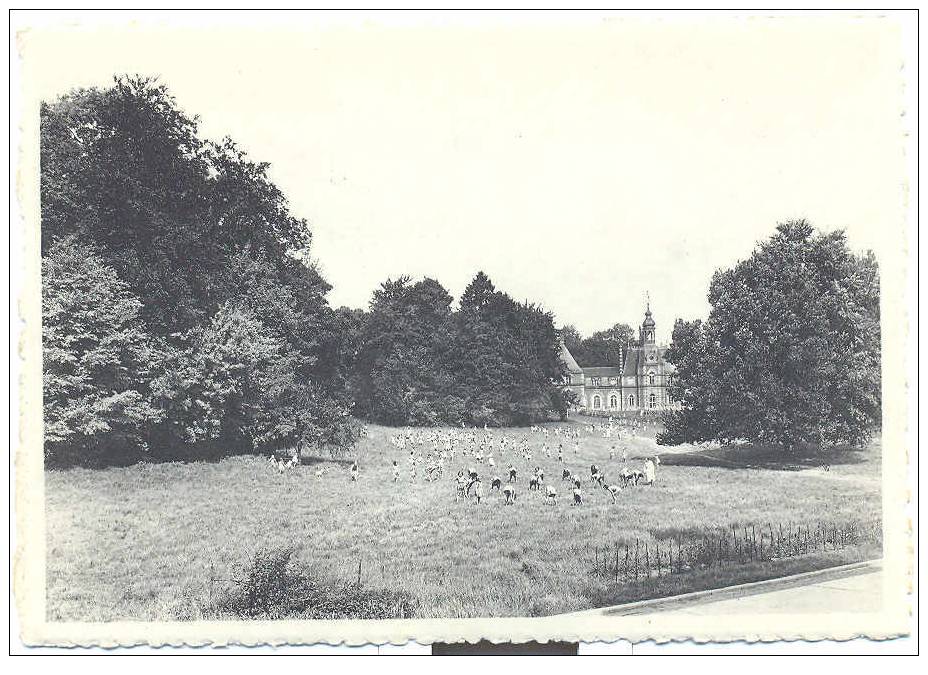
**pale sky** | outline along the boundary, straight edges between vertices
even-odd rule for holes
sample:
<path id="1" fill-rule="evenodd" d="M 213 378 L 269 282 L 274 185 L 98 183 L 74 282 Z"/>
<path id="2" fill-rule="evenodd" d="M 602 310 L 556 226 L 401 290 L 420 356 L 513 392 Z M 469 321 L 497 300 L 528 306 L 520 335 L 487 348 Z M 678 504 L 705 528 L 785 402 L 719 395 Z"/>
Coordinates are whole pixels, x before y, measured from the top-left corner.
<path id="1" fill-rule="evenodd" d="M 186 112 L 200 116 L 203 136 L 233 138 L 256 160 L 271 162 L 270 176 L 288 196 L 294 214 L 310 221 L 314 255 L 330 284 L 332 305 L 366 306 L 374 289 L 389 276 L 434 276 L 457 298 L 479 268 L 512 297 L 534 301 L 586 334 L 620 321 L 638 325 L 648 291 L 661 340 L 668 340 L 674 318 L 706 316 L 706 294 L 713 271 L 748 256 L 757 241 L 771 235 L 777 222 L 803 216 L 822 229 L 846 228 L 853 249 L 872 249 L 884 260 L 900 252 L 906 194 L 902 128 L 902 61 L 895 19 L 861 18 L 598 19 L 593 14 L 459 20 L 444 17 L 440 26 L 354 19 L 320 25 L 306 13 L 273 26 L 161 29 L 72 27 L 61 31 L 37 30 L 22 36 L 24 80 L 44 99 L 78 86 L 106 85 L 115 73 L 158 75 Z"/>

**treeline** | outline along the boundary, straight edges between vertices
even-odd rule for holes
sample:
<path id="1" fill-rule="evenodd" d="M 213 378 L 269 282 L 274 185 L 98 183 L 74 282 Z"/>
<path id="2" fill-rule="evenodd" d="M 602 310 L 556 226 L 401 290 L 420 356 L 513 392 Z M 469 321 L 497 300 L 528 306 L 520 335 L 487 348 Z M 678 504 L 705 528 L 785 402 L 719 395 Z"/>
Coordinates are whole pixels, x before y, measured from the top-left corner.
<path id="1" fill-rule="evenodd" d="M 452 310 L 452 297 L 436 280 L 426 279 L 413 283 L 408 277 L 387 281 L 375 292 L 368 312 L 354 312 L 355 351 L 350 386 L 357 414 L 380 423 L 395 425 L 469 424 L 514 425 L 547 419 L 550 413 L 565 414 L 569 401 L 560 383 L 566 372 L 559 355 L 558 339 L 551 315 L 532 305 L 518 302 L 495 288 L 487 276 L 480 271 L 464 291 L 457 310 Z"/>
<path id="2" fill-rule="evenodd" d="M 96 465 L 150 459 L 192 459 L 307 445 L 338 452 L 357 438 L 353 414 L 392 424 L 474 421 L 502 424 L 534 419 L 564 406 L 551 383 L 559 375 L 554 330 L 549 314 L 514 302 L 479 275 L 454 313 L 447 293 L 436 281 L 388 281 L 376 292 L 369 311 L 333 310 L 325 297 L 330 288 L 311 261 L 309 224 L 291 214 L 285 196 L 268 178 L 267 164 L 252 161 L 230 138 L 217 143 L 199 138 L 197 119 L 182 112 L 165 87 L 147 78 L 119 77 L 110 88 L 77 90 L 41 107 L 41 177 L 44 425 L 46 463 Z"/>
<path id="3" fill-rule="evenodd" d="M 708 294 L 711 310 L 707 321 L 676 321 L 666 358 L 678 367 L 671 391 L 683 410 L 664 413 L 665 430 L 657 440 L 668 445 L 686 442 L 743 440 L 776 444 L 790 451 L 805 443 L 816 447 L 864 444 L 881 424 L 881 350 L 879 269 L 872 253 L 857 256 L 848 248 L 844 232 L 817 233 L 807 221 L 797 221 L 781 224 L 770 239 L 761 243 L 747 260 L 714 274 Z"/>

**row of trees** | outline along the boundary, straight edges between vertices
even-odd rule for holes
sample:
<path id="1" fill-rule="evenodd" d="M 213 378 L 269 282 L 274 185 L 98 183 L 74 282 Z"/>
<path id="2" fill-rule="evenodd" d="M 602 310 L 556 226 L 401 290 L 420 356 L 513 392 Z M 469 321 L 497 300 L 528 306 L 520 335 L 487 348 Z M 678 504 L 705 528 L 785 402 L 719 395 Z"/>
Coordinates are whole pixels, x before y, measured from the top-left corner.
<path id="1" fill-rule="evenodd" d="M 311 260 L 308 223 L 292 216 L 282 192 L 268 179 L 266 164 L 252 162 L 229 138 L 217 143 L 199 139 L 196 119 L 182 113 L 163 85 L 141 78 L 118 78 L 111 88 L 80 90 L 41 107 L 41 173 L 45 450 L 50 463 L 131 461 L 139 457 L 196 458 L 303 445 L 343 449 L 355 436 L 353 415 L 388 424 L 527 423 L 565 412 L 571 401 L 558 384 L 564 374 L 552 316 L 532 304 L 515 302 L 479 272 L 453 309 L 451 295 L 435 280 L 390 279 L 375 291 L 368 310 L 331 309 L 326 298 L 329 287 Z M 746 439 L 785 445 L 861 443 L 880 420 L 879 276 L 874 256 L 852 254 L 842 232 L 819 234 L 802 221 L 784 224 L 746 260 L 714 275 L 708 296 L 712 309 L 707 321 L 677 321 L 667 358 L 678 367 L 673 393 L 683 409 L 666 414 L 661 442 Z M 619 365 L 635 334 L 628 325 L 619 324 L 584 339 L 569 325 L 562 334 L 581 366 Z"/>
<path id="2" fill-rule="evenodd" d="M 865 443 L 881 420 L 881 346 L 878 265 L 872 253 L 857 256 L 848 248 L 844 232 L 817 233 L 807 221 L 782 223 L 770 239 L 760 244 L 748 259 L 714 274 L 708 294 L 711 310 L 707 321 L 676 321 L 666 358 L 678 366 L 673 393 L 683 409 L 664 413 L 665 431 L 657 438 L 661 443 L 744 440 L 776 444 L 789 450 L 803 443 L 818 446 Z"/>
<path id="3" fill-rule="evenodd" d="M 518 303 L 504 293 L 497 291 L 488 277 L 480 271 L 464 291 L 457 310 L 452 310 L 452 296 L 436 281 L 428 278 L 414 283 L 407 277 L 386 281 L 375 293 L 368 312 L 355 313 L 356 356 L 352 366 L 351 389 L 357 413 L 371 420 L 388 424 L 418 425 L 467 423 L 499 425 L 522 424 L 545 419 L 552 412 L 566 414 L 569 394 L 558 385 L 566 371 L 560 358 L 557 335 L 551 315 L 528 303 Z"/>
<path id="4" fill-rule="evenodd" d="M 197 120 L 182 113 L 165 87 L 150 79 L 121 77 L 110 88 L 79 90 L 41 107 L 41 181 L 45 454 L 49 464 L 130 462 L 142 457 L 186 459 L 305 445 L 342 449 L 356 437 L 352 413 L 391 424 L 482 422 L 503 424 L 537 419 L 565 409 L 566 401 L 554 383 L 561 375 L 552 316 L 495 290 L 484 274 L 477 275 L 454 312 L 448 292 L 432 279 L 387 281 L 374 295 L 369 311 L 330 308 L 326 296 L 330 288 L 311 260 L 309 224 L 292 216 L 282 192 L 267 178 L 268 165 L 251 161 L 229 138 L 217 143 L 199 138 Z"/>

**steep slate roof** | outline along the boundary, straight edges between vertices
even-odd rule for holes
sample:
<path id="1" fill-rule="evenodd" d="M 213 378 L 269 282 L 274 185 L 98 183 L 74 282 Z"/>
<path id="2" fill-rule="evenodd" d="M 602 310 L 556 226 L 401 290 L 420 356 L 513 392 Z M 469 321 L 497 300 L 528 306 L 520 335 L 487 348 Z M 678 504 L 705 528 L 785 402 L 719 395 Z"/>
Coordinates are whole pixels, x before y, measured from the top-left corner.
<path id="1" fill-rule="evenodd" d="M 623 370 L 619 367 L 584 367 L 583 372 L 585 376 L 594 377 L 616 377 L 621 376 Z"/>
<path id="2" fill-rule="evenodd" d="M 627 352 L 623 375 L 626 376 L 636 376 L 638 372 L 638 367 L 641 354 L 640 348 L 632 347 Z"/>
<path id="3" fill-rule="evenodd" d="M 570 373 L 582 373 L 583 371 L 569 351 L 564 342 L 561 338 L 560 343 L 561 352 L 560 355 Z"/>

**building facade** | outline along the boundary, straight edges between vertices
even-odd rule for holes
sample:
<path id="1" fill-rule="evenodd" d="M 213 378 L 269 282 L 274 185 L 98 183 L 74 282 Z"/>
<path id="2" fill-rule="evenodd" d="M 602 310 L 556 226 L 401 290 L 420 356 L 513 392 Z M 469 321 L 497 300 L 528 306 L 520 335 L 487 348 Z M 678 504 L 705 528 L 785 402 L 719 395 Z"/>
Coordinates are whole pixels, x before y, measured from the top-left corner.
<path id="1" fill-rule="evenodd" d="M 666 345 L 659 345 L 656 340 L 656 325 L 648 305 L 640 328 L 637 343 L 630 346 L 624 355 L 622 367 L 580 367 L 562 340 L 561 345 L 561 356 L 569 371 L 564 385 L 578 397 L 577 408 L 595 412 L 607 412 L 661 410 L 680 407 L 668 391 L 675 374 L 675 367 L 664 359 Z"/>

